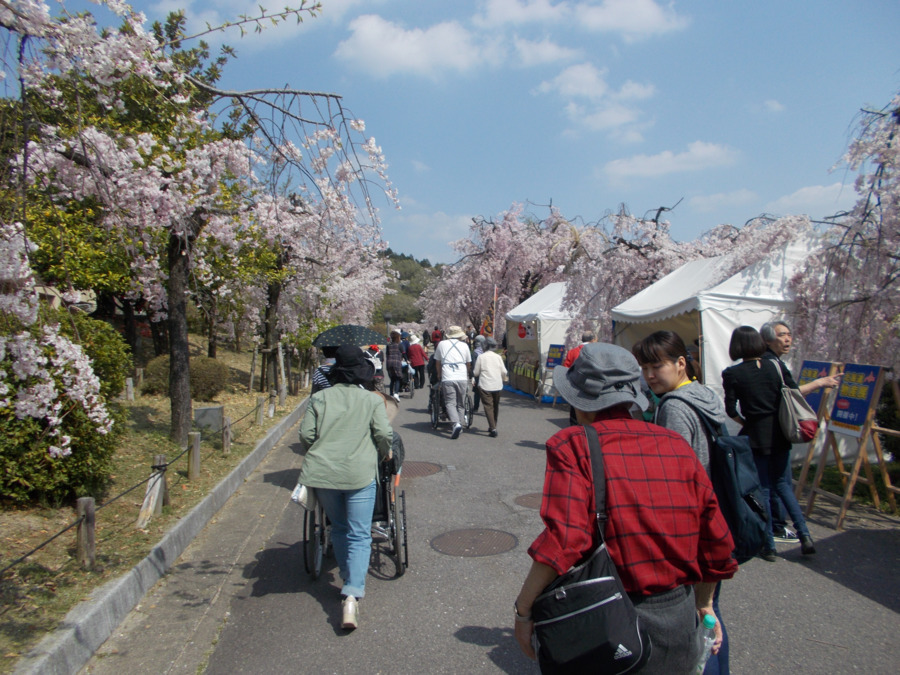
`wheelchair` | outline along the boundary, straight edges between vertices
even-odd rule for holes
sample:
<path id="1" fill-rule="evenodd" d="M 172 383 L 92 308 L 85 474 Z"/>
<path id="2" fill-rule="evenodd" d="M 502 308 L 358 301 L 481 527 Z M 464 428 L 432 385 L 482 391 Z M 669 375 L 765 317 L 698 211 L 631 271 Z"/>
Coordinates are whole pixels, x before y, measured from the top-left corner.
<path id="1" fill-rule="evenodd" d="M 392 459 L 379 463 L 376 481 L 376 494 L 372 525 L 372 557 L 379 560 L 384 552 L 395 562 L 395 577 L 402 576 L 409 564 L 405 491 L 398 490 L 404 452 L 401 438 L 395 433 Z M 304 569 L 314 581 L 320 576 L 325 557 L 332 554 L 330 538 L 330 525 L 321 503 L 317 502 L 316 509 L 303 513 Z"/>
<path id="2" fill-rule="evenodd" d="M 414 398 L 415 386 L 413 368 L 404 360 L 402 367 L 402 377 L 400 383 L 400 393 L 408 394 L 410 399 Z"/>
<path id="3" fill-rule="evenodd" d="M 437 429 L 440 422 L 446 422 L 450 420 L 447 414 L 443 392 L 439 381 L 431 384 L 429 403 L 428 410 L 430 414 L 431 425 L 433 429 Z M 464 401 L 464 413 L 462 423 L 463 427 L 467 429 L 471 427 L 473 420 L 473 397 L 471 392 L 471 388 L 468 384 Z"/>
<path id="4" fill-rule="evenodd" d="M 376 496 L 372 527 L 372 555 L 377 562 L 384 553 L 394 561 L 395 577 L 401 577 L 409 566 L 405 491 L 399 489 L 399 484 L 401 475 L 403 454 L 402 441 L 396 433 L 393 448 L 394 457 L 389 461 L 380 462 L 376 487 Z"/>

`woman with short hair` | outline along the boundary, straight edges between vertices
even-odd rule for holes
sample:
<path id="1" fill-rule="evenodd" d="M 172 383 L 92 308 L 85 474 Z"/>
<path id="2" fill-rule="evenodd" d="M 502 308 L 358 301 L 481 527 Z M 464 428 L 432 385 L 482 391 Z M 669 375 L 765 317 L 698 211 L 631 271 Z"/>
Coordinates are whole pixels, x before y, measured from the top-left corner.
<path id="1" fill-rule="evenodd" d="M 770 562 L 776 562 L 776 553 L 770 508 L 769 492 L 774 490 L 784 503 L 800 539 L 802 554 L 815 554 L 815 548 L 805 519 L 793 491 L 790 458 L 792 444 L 782 431 L 778 418 L 778 412 L 781 399 L 782 378 L 777 369 L 781 363 L 762 358 L 766 351 L 766 345 L 758 330 L 749 326 L 741 326 L 733 331 L 728 353 L 733 360 L 741 359 L 741 363 L 727 368 L 722 372 L 726 413 L 743 427 L 740 434 L 748 436 L 759 476 L 769 519 L 768 524 L 768 544 L 761 557 Z"/>

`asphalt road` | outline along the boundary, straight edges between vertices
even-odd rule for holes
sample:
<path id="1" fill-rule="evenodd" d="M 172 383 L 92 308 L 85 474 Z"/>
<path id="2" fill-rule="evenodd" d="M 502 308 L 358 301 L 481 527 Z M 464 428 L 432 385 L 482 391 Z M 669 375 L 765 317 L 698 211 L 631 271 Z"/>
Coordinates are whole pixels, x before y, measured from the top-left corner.
<path id="1" fill-rule="evenodd" d="M 394 426 L 403 436 L 409 462 L 432 463 L 437 473 L 401 480 L 406 495 L 410 566 L 405 575 L 394 579 L 392 562 L 378 558 L 369 573 L 359 629 L 350 633 L 341 629 L 339 585 L 334 565 L 315 582 L 304 573 L 301 552 L 301 509 L 288 501 L 300 466 L 294 427 L 82 671 L 98 675 L 129 673 L 473 673 L 537 673 L 537 668 L 520 653 L 512 634 L 512 604 L 530 563 L 525 549 L 542 528 L 538 512 L 529 496 L 540 492 L 543 480 L 543 442 L 567 422 L 567 410 L 504 393 L 496 438 L 488 437 L 485 417 L 479 412 L 472 429 L 453 442 L 447 423 L 432 431 L 426 412 L 427 397 L 420 391 L 412 401 L 404 397 Z M 801 557 L 798 546 L 778 544 L 782 556 L 775 564 L 753 559 L 723 589 L 721 604 L 731 639 L 732 673 L 896 673 L 900 662 L 900 577 L 900 520 L 861 510 L 851 510 L 842 533 L 832 530 L 836 509 L 820 497 L 810 522 L 819 553 Z M 486 529 L 487 538 L 472 538 L 475 552 L 511 547 L 488 555 L 447 555 L 431 545 L 441 534 Z"/>

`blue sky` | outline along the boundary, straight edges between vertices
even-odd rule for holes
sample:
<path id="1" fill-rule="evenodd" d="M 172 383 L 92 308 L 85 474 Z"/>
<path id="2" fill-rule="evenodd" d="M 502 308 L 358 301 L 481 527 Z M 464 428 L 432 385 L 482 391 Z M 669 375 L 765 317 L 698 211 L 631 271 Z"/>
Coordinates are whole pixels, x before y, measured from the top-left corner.
<path id="1" fill-rule="evenodd" d="M 515 202 L 531 202 L 530 212 L 543 218 L 551 201 L 567 218 L 593 223 L 624 203 L 635 216 L 678 205 L 668 216 L 675 239 L 688 240 L 721 223 L 741 224 L 760 213 L 826 216 L 854 204 L 853 177 L 842 169 L 830 171 L 850 142 L 859 108 L 884 106 L 900 86 L 900 3 L 895 0 L 759 0 L 755 2 L 622 0 L 322 0 L 322 14 L 297 26 L 294 21 L 257 35 L 218 37 L 237 49 L 238 58 L 228 66 L 221 85 L 231 88 L 289 87 L 338 93 L 384 150 L 403 208 L 396 212 L 385 199 L 380 210 L 385 237 L 394 250 L 441 263 L 455 259 L 448 242 L 466 236 L 472 216 L 494 217 Z M 168 0 L 130 3 L 153 19 L 181 7 L 196 28 L 255 12 L 260 3 L 274 11 L 288 3 L 265 0 Z"/>

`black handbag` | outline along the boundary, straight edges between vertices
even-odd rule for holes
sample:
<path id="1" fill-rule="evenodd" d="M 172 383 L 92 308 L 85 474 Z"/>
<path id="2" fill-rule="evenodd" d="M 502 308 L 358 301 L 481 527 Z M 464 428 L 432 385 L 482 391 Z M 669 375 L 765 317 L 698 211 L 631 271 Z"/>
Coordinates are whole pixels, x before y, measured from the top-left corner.
<path id="1" fill-rule="evenodd" d="M 598 434 L 594 426 L 584 426 L 591 455 L 599 544 L 588 558 L 552 582 L 535 600 L 532 607 L 537 654 L 541 672 L 546 675 L 557 673 L 572 675 L 583 673 L 637 673 L 650 658 L 651 646 L 649 637 L 640 625 L 636 610 L 626 592 L 605 544 L 606 504 L 605 476 Z"/>

